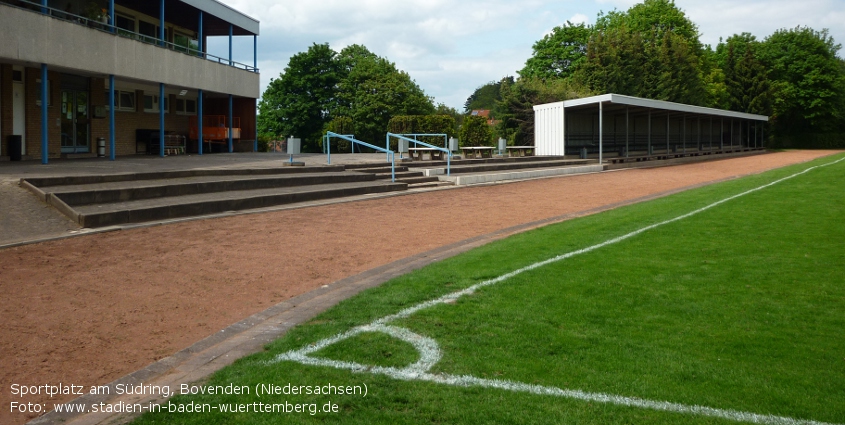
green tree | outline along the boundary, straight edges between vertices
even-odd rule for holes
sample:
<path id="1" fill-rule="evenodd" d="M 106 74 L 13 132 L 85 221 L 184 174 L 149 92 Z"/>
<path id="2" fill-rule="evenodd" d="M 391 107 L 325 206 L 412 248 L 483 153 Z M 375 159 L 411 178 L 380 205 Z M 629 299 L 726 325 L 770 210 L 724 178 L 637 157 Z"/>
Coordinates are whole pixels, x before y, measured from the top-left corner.
<path id="1" fill-rule="evenodd" d="M 791 29 L 780 29 L 765 39 L 759 49 L 760 59 L 767 69 L 775 87 L 775 94 L 773 118 L 776 130 L 783 134 L 807 132 L 821 133 L 835 130 L 844 118 L 842 109 L 845 84 L 840 59 L 836 56 L 842 45 L 835 43 L 827 30 L 817 31 L 807 27 L 798 27 Z"/>
<path id="2" fill-rule="evenodd" d="M 342 71 L 336 59 L 336 53 L 326 44 L 313 44 L 306 52 L 302 52 L 291 57 L 290 62 L 278 79 L 272 79 L 259 102 L 258 128 L 260 133 L 271 134 L 280 138 L 293 135 L 302 138 L 304 151 L 319 151 L 321 134 L 324 126 L 330 119 L 326 105 L 333 103 L 336 93 L 336 87 L 342 77 Z"/>
<path id="3" fill-rule="evenodd" d="M 509 76 L 501 81 L 491 81 L 476 89 L 467 99 L 464 105 L 464 113 L 467 114 L 474 110 L 478 110 L 482 109 L 487 110 L 494 110 L 497 102 L 501 100 L 501 93 L 500 95 L 502 81 L 506 80 L 513 84 L 514 78 Z"/>
<path id="4" fill-rule="evenodd" d="M 744 112 L 766 115 L 771 114 L 772 94 L 772 87 L 767 76 L 767 71 L 757 57 L 753 45 L 749 44 L 740 48 L 743 52 L 739 58 L 734 45 L 729 45 L 725 65 L 726 85 L 729 101 L 729 109 Z"/>
<path id="5" fill-rule="evenodd" d="M 626 12 L 613 11 L 609 13 L 599 15 L 595 27 L 597 31 L 602 31 L 624 27 L 628 30 L 642 35 L 644 41 L 657 45 L 662 43 L 668 33 L 683 38 L 696 55 L 699 55 L 703 47 L 700 42 L 698 28 L 686 15 L 683 11 L 676 6 L 673 0 L 646 0 L 641 3 L 634 5 Z"/>
<path id="6" fill-rule="evenodd" d="M 393 63 L 370 52 L 363 46 L 354 45 L 341 50 L 339 61 L 347 74 L 339 83 L 337 89 L 337 102 L 331 109 L 332 115 L 350 117 L 355 126 L 354 133 L 357 139 L 370 143 L 379 142 L 384 136 L 390 118 L 396 115 L 425 115 L 434 113 L 433 102 L 411 78 L 408 74 L 397 69 Z"/>
<path id="7" fill-rule="evenodd" d="M 491 146 L 493 134 L 486 118 L 478 116 L 466 116 L 464 122 L 459 131 L 459 141 L 461 146 L 469 146 L 473 147 L 482 146 Z"/>
<path id="8" fill-rule="evenodd" d="M 499 137 L 506 138 L 511 145 L 534 145 L 534 124 L 535 116 L 533 108 L 536 105 L 590 96 L 594 94 L 569 79 L 558 79 L 546 81 L 536 78 L 522 78 L 513 83 L 504 80 L 501 91 L 502 99 L 497 106 L 499 121 L 495 130 Z"/>
<path id="9" fill-rule="evenodd" d="M 551 33 L 546 35 L 533 45 L 533 54 L 527 61 L 523 69 L 519 71 L 520 77 L 525 78 L 551 79 L 556 78 L 569 78 L 586 58 L 588 44 L 593 29 L 583 23 L 573 24 L 567 20 L 565 24 L 554 28 Z"/>

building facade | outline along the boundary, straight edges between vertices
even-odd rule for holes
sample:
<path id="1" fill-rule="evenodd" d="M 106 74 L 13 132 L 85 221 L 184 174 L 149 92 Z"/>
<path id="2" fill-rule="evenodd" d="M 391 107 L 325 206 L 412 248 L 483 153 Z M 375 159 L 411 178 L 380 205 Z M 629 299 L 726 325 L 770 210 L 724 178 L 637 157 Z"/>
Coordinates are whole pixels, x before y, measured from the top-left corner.
<path id="1" fill-rule="evenodd" d="M 166 147 L 168 153 L 254 150 L 256 137 L 256 103 L 260 93 L 257 53 L 258 21 L 215 0 L 0 0 L 0 118 L 0 160 L 9 159 L 16 149 L 12 144 L 20 140 L 20 153 L 24 159 L 39 159 L 46 164 L 51 158 L 95 156 L 99 138 L 105 139 L 105 154 L 110 157 L 140 154 L 164 155 Z M 253 64 L 247 65 L 232 61 L 233 37 L 252 37 Z M 209 37 L 228 37 L 229 53 L 227 58 L 210 55 L 207 51 Z"/>

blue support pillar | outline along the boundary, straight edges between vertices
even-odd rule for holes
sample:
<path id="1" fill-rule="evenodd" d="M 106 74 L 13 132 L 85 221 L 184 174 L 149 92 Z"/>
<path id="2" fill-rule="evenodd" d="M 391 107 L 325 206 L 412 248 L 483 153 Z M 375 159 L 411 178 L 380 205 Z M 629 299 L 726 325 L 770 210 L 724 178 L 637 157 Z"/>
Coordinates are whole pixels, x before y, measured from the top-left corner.
<path id="1" fill-rule="evenodd" d="M 115 161 L 115 153 L 116 145 L 115 136 L 116 132 L 114 98 L 115 100 L 115 79 L 114 75 L 110 75 L 109 79 L 109 136 L 110 156 L 110 160 Z"/>
<path id="2" fill-rule="evenodd" d="M 204 33 L 203 26 L 204 16 L 203 11 L 199 11 L 199 15 L 198 38 L 198 50 L 201 52 L 200 57 L 205 57 L 204 52 L 204 42 L 203 44 L 204 37 Z"/>
<path id="3" fill-rule="evenodd" d="M 231 154 L 233 151 L 233 95 L 229 94 L 228 122 L 228 149 Z"/>
<path id="4" fill-rule="evenodd" d="M 229 65 L 232 66 L 233 64 L 233 26 L 234 25 L 230 24 L 229 29 Z"/>
<path id="5" fill-rule="evenodd" d="M 165 33 L 165 0 L 160 0 L 160 29 L 159 33 L 160 39 L 160 45 L 165 47 L 165 40 L 166 42 Z"/>
<path id="6" fill-rule="evenodd" d="M 165 155 L 164 145 L 165 127 L 165 119 L 164 96 L 165 96 L 164 87 L 165 87 L 164 83 L 160 83 L 159 98 L 159 127 L 160 125 L 159 134 L 159 146 L 160 144 L 159 154 L 162 159 Z"/>
<path id="7" fill-rule="evenodd" d="M 109 30 L 110 32 L 115 33 L 115 25 L 116 21 L 115 17 L 114 0 L 109 0 L 108 15 L 109 18 L 108 23 L 110 26 Z"/>
<path id="8" fill-rule="evenodd" d="M 197 120 L 198 126 L 198 154 L 201 155 L 203 154 L 203 103 L 204 97 L 203 90 L 199 88 L 198 93 L 198 116 Z"/>
<path id="9" fill-rule="evenodd" d="M 41 3 L 42 7 L 41 12 L 44 14 L 48 14 L 48 10 L 47 8 L 48 4 L 48 0 L 42 0 Z"/>
<path id="10" fill-rule="evenodd" d="M 49 146 L 48 127 L 48 69 L 46 64 L 41 64 L 41 128 L 42 160 L 42 164 L 48 164 L 48 150 Z M 46 5 L 46 0 L 44 2 Z"/>

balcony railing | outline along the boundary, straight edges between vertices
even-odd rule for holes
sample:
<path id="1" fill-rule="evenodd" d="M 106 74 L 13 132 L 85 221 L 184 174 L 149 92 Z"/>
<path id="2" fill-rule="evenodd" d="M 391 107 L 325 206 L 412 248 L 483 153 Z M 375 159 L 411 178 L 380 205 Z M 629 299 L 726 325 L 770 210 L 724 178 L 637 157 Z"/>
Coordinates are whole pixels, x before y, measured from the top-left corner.
<path id="1" fill-rule="evenodd" d="M 84 26 L 103 32 L 126 38 L 131 38 L 143 43 L 153 45 L 200 58 L 252 72 L 259 73 L 258 68 L 200 51 L 192 47 L 169 42 L 155 37 L 134 32 L 94 19 L 74 14 L 27 0 L 0 0 L 0 4 L 3 4 L 20 9 L 33 11 L 44 14 L 63 21 Z"/>

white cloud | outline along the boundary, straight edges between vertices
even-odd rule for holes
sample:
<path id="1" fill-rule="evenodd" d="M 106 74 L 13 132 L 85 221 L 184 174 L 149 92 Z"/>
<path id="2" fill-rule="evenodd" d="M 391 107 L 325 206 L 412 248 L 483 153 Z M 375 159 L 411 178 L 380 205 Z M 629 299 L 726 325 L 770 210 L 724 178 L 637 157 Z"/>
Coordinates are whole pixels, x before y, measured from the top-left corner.
<path id="1" fill-rule="evenodd" d="M 593 22 L 598 11 L 625 10 L 638 2 L 634 0 L 529 0 L 518 2 L 499 0 L 453 2 L 445 0 L 361 0 L 352 2 L 347 0 L 296 1 L 292 0 L 223 0 L 230 6 L 260 20 L 262 33 L 259 39 L 259 67 L 262 73 L 262 89 L 284 69 L 290 56 L 306 50 L 311 44 L 328 42 L 332 48 L 338 50 L 351 44 L 362 44 L 375 53 L 387 58 L 409 73 L 426 92 L 447 105 L 460 108 L 475 88 L 489 81 L 515 74 L 531 53 L 531 46 L 552 28 L 567 22 Z M 841 0 L 749 0 L 742 2 L 731 0 L 674 0 L 700 28 L 703 43 L 716 44 L 719 38 L 746 31 L 751 32 L 761 39 L 780 28 L 806 25 L 819 29 L 827 27 L 838 42 L 845 42 L 845 12 Z M 252 64 L 251 47 L 242 60 Z"/>

